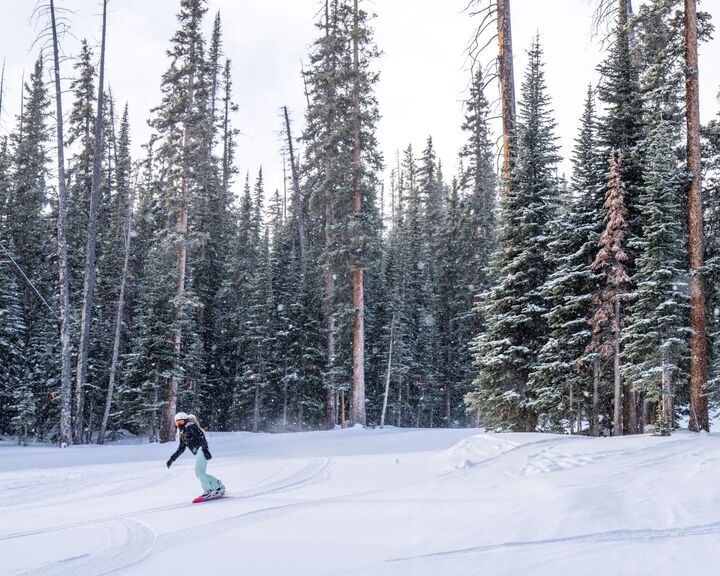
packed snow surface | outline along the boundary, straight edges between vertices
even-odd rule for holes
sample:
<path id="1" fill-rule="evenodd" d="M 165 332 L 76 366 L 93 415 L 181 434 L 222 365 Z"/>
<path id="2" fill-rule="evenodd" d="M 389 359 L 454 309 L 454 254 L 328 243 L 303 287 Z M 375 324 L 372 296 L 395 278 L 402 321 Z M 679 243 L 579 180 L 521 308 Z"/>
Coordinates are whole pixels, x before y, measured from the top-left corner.
<path id="1" fill-rule="evenodd" d="M 670 437 L 635 436 L 616 438 L 593 438 L 537 434 L 485 434 L 478 430 L 355 429 L 289 434 L 208 433 L 213 458 L 207 471 L 223 480 L 229 491 L 226 498 L 199 504 L 190 503 L 200 492 L 191 455 L 187 452 L 168 470 L 164 464 L 176 446 L 143 443 L 65 448 L 0 446 L 0 572 L 4 575 L 196 574 L 201 575 L 463 575 L 554 576 L 558 574 L 659 576 L 720 574 L 720 435 L 679 432 Z"/>

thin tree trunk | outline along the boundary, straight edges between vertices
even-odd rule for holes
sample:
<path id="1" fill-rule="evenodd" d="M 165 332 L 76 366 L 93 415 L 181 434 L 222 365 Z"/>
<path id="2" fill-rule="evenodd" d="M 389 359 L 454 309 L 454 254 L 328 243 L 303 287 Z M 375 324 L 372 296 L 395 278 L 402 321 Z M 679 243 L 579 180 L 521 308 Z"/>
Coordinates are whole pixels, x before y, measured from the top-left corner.
<path id="1" fill-rule="evenodd" d="M 109 381 L 103 417 L 101 424 L 97 441 L 98 444 L 104 444 L 104 438 L 109 418 L 112 402 L 118 361 L 123 319 L 125 294 L 129 269 L 129 261 L 132 232 L 132 222 L 134 195 L 135 185 L 129 194 L 126 221 L 126 230 L 124 252 L 124 259 L 119 292 L 114 336 L 112 357 L 109 376 Z"/>
<path id="2" fill-rule="evenodd" d="M 688 190 L 688 237 L 689 265 L 690 321 L 692 332 L 690 342 L 690 411 L 689 430 L 694 431 L 709 430 L 707 390 L 707 376 L 708 372 L 705 315 L 705 293 L 702 273 L 704 253 L 700 138 L 698 50 L 696 0 L 685 0 L 685 50 L 686 72 L 687 160 L 691 178 Z"/>
<path id="3" fill-rule="evenodd" d="M 625 435 L 632 434 L 636 434 L 638 430 L 637 405 L 637 398 L 630 382 L 623 382 L 623 432 Z"/>
<path id="4" fill-rule="evenodd" d="M 444 383 L 445 395 L 445 408 L 446 416 L 445 414 L 447 428 L 452 428 L 452 413 L 451 390 L 451 386 L 449 382 Z"/>
<path id="5" fill-rule="evenodd" d="M 615 323 L 614 346 L 614 410 L 613 414 L 614 418 L 614 435 L 619 436 L 623 435 L 623 423 L 622 386 L 620 368 L 620 299 L 616 295 L 615 302 Z"/>
<path id="6" fill-rule="evenodd" d="M 401 384 L 398 388 L 398 397 L 397 420 L 397 426 L 402 428 L 402 410 L 403 392 L 403 388 Z"/>
<path id="7" fill-rule="evenodd" d="M 569 410 L 570 416 L 569 421 L 570 435 L 574 434 L 575 422 L 575 417 L 573 409 L 573 387 L 574 386 L 570 385 L 569 390 Z"/>
<path id="8" fill-rule="evenodd" d="M 260 418 L 260 387 L 259 380 L 256 374 L 255 383 L 254 401 L 253 416 L 253 432 L 258 432 L 259 428 Z"/>
<path id="9" fill-rule="evenodd" d="M 288 388 L 287 381 L 284 381 L 283 386 L 283 407 L 282 426 L 283 432 L 287 431 L 288 425 Z"/>
<path id="10" fill-rule="evenodd" d="M 5 63 L 5 58 L 4 57 L 3 62 L 2 71 L 0 75 L 0 118 L 2 114 L 2 105 L 4 86 Z"/>
<path id="11" fill-rule="evenodd" d="M 93 156 L 93 166 L 89 221 L 88 228 L 83 304 L 81 315 L 81 324 L 76 381 L 76 404 L 75 441 L 79 443 L 83 442 L 85 381 L 86 379 L 94 292 L 96 259 L 97 222 L 99 207 L 101 159 L 101 148 L 103 116 L 104 92 L 104 74 L 106 30 L 107 0 L 104 0 L 100 64 L 99 69 L 98 98 Z"/>
<path id="12" fill-rule="evenodd" d="M 389 389 L 391 378 L 392 357 L 393 353 L 394 331 L 396 316 L 394 313 L 391 322 L 390 332 L 389 351 L 384 394 L 383 399 L 383 405 L 381 413 L 380 428 L 384 427 L 388 401 Z"/>
<path id="13" fill-rule="evenodd" d="M 189 155 L 190 141 L 190 130 L 192 119 L 194 103 L 196 46 L 193 42 L 189 56 L 192 68 L 188 80 L 188 93 L 185 114 L 185 123 L 183 133 L 183 164 L 181 190 L 177 229 L 180 238 L 176 246 L 176 267 L 177 271 L 176 290 L 176 300 L 174 308 L 174 327 L 172 339 L 174 353 L 170 375 L 167 381 L 164 407 L 161 418 L 160 435 L 160 442 L 166 442 L 174 440 L 174 415 L 176 411 L 177 376 L 180 362 L 182 336 L 183 302 L 185 289 L 187 250 L 188 214 L 190 175 Z"/>
<path id="14" fill-rule="evenodd" d="M 298 220 L 299 247 L 300 251 L 300 267 L 303 272 L 305 269 L 305 241 L 304 218 L 304 207 L 303 207 L 299 175 L 295 158 L 294 149 L 287 106 L 283 106 L 287 138 L 288 150 L 290 158 L 291 172 L 293 187 L 293 202 L 295 209 L 295 214 Z"/>
<path id="15" fill-rule="evenodd" d="M 340 390 L 340 402 L 339 400 L 340 407 L 340 418 L 341 428 L 346 428 L 345 405 L 345 395 L 344 390 Z"/>
<path id="16" fill-rule="evenodd" d="M 360 244 L 362 235 L 362 231 L 359 227 L 361 216 L 360 166 L 361 154 L 360 127 L 359 61 L 358 22 L 358 0 L 354 0 L 353 66 L 354 84 L 352 97 L 353 113 L 353 146 L 352 169 L 353 204 L 353 215 L 357 224 L 356 238 L 358 242 L 357 250 L 361 253 L 354 255 L 355 260 L 352 273 L 353 306 L 355 315 L 353 333 L 353 378 L 351 412 L 351 423 L 366 426 L 365 388 L 364 351 L 365 346 L 364 315 L 364 277 L 362 248 Z"/>
<path id="17" fill-rule="evenodd" d="M 661 407 L 662 431 L 663 435 L 670 435 L 672 431 L 673 418 L 672 417 L 672 403 L 671 382 L 671 378 L 666 358 L 667 352 L 663 350 L 662 388 Z"/>
<path id="18" fill-rule="evenodd" d="M 590 436 L 599 436 L 599 392 L 600 370 L 600 360 L 599 355 L 593 360 L 593 381 L 592 404 L 591 408 L 590 431 Z"/>
<path id="19" fill-rule="evenodd" d="M 577 411 L 577 434 L 582 434 L 583 430 L 582 423 L 582 416 L 583 414 L 582 403 L 579 398 L 578 402 Z"/>
<path id="20" fill-rule="evenodd" d="M 51 25 L 52 29 L 54 63 L 57 135 L 58 185 L 59 200 L 58 215 L 58 242 L 61 334 L 61 408 L 59 446 L 72 445 L 72 400 L 70 333 L 69 304 L 69 285 L 66 230 L 67 224 L 67 197 L 64 161 L 64 146 L 62 100 L 62 93 L 60 84 L 59 53 L 56 20 L 55 15 L 54 0 L 50 0 Z"/>
<path id="21" fill-rule="evenodd" d="M 511 139 L 515 124 L 515 97 L 511 23 L 510 0 L 497 0 L 497 18 L 499 51 L 498 64 L 498 74 L 500 85 L 500 95 L 502 114 L 503 146 L 503 157 L 502 173 L 506 193 L 510 167 L 510 153 Z"/>

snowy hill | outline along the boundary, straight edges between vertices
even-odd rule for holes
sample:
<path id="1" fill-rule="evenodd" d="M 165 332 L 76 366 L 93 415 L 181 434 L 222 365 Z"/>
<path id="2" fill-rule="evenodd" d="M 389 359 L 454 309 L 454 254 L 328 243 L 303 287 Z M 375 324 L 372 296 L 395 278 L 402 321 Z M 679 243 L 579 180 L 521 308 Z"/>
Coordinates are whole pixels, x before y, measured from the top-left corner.
<path id="1" fill-rule="evenodd" d="M 164 464 L 174 445 L 130 444 L 68 448 L 21 448 L 3 444 L 0 451 L 0 574 L 83 575 L 114 574 L 148 575 L 171 573 L 213 575 L 235 574 L 270 575 L 519 575 L 548 576 L 563 573 L 666 576 L 685 574 L 708 576 L 720 573 L 717 543 L 720 532 L 720 435 L 679 433 L 667 438 L 644 436 L 599 439 L 535 434 L 483 434 L 476 430 L 357 429 L 291 434 L 209 433 L 212 458 L 208 470 L 226 483 L 229 497 L 201 504 L 189 503 L 200 491 L 189 452 L 183 455 L 169 471 Z"/>

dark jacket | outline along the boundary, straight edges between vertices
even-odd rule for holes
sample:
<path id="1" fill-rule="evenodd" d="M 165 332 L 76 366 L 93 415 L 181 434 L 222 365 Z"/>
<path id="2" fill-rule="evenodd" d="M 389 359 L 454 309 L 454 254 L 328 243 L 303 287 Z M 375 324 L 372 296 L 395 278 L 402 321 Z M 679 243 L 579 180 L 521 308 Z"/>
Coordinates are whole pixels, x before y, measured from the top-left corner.
<path id="1" fill-rule="evenodd" d="M 191 421 L 187 421 L 184 425 L 180 427 L 179 443 L 179 447 L 171 456 L 167 463 L 168 467 L 188 448 L 193 454 L 197 453 L 198 449 L 202 449 L 203 453 L 208 461 L 212 457 L 209 451 L 207 441 L 203 432 L 200 428 Z"/>

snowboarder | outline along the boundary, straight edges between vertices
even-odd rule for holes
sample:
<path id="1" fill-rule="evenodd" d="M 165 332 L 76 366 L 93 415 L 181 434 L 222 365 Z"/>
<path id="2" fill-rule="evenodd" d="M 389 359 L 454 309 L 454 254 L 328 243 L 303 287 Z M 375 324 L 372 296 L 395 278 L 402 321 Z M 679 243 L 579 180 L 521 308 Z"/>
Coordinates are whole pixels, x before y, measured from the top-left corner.
<path id="1" fill-rule="evenodd" d="M 179 442 L 179 447 L 172 455 L 167 462 L 168 469 L 176 459 L 188 448 L 196 457 L 195 473 L 204 491 L 202 495 L 192 502 L 198 502 L 223 496 L 225 492 L 225 487 L 221 481 L 207 473 L 207 461 L 212 458 L 203 429 L 201 428 L 195 415 L 178 412 L 175 416 L 175 420 Z"/>

